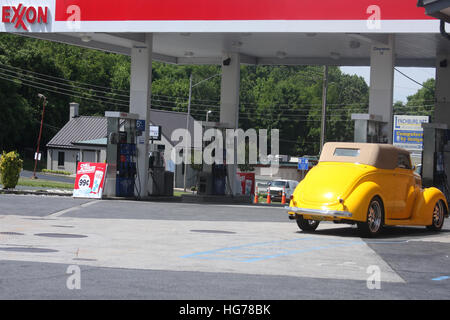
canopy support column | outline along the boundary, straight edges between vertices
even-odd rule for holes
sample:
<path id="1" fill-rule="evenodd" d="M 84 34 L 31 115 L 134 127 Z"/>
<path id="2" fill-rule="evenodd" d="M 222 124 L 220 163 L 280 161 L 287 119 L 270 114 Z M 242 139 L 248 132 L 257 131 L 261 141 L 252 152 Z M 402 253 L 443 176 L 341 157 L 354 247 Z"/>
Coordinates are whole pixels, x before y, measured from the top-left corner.
<path id="1" fill-rule="evenodd" d="M 228 128 L 238 129 L 239 117 L 239 107 L 240 85 L 240 53 L 232 53 L 225 58 L 222 65 L 221 97 L 220 118 L 220 122 L 227 125 Z M 227 171 L 229 179 L 229 188 L 228 192 L 233 195 L 237 195 L 237 190 L 236 175 L 238 167 L 236 163 L 237 157 L 237 146 L 235 142 L 234 147 L 234 159 L 233 164 L 227 165 Z"/>
<path id="2" fill-rule="evenodd" d="M 145 45 L 137 46 L 133 47 L 131 51 L 131 68 L 130 91 L 130 113 L 134 113 L 139 115 L 139 119 L 145 120 L 145 130 L 137 140 L 137 171 L 138 177 L 136 182 L 140 197 L 145 197 L 149 194 L 147 190 L 148 182 L 149 152 L 149 129 L 150 119 L 151 97 L 152 69 L 152 60 L 153 38 L 153 34 L 146 34 Z"/>
<path id="3" fill-rule="evenodd" d="M 380 134 L 382 136 L 380 140 L 387 143 L 392 143 L 393 133 L 393 98 L 394 78 L 395 56 L 395 36 L 389 34 L 388 45 L 379 43 L 373 44 L 371 48 L 370 96 L 369 101 L 369 114 L 382 116 L 382 121 L 386 123 L 382 128 Z"/>

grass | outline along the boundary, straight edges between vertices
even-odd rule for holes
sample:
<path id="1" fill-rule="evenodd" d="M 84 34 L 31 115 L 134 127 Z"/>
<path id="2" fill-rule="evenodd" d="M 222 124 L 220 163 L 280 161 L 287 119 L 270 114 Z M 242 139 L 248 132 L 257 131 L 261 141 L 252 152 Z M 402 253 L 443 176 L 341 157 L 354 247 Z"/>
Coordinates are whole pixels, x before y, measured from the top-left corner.
<path id="1" fill-rule="evenodd" d="M 182 197 L 180 196 L 187 194 L 192 194 L 192 192 L 176 191 L 174 191 L 174 196 L 178 197 Z"/>
<path id="2" fill-rule="evenodd" d="M 258 203 L 265 204 L 267 203 L 267 196 L 261 195 L 261 193 L 258 197 Z M 281 201 L 277 201 L 271 200 L 271 203 L 276 203 L 281 204 Z M 287 198 L 286 201 L 287 204 L 289 202 Z"/>
<path id="3" fill-rule="evenodd" d="M 23 186 L 38 187 L 54 189 L 73 189 L 74 185 L 70 183 L 57 182 L 45 180 L 34 179 L 24 178 L 20 178 L 18 184 L 18 185 Z"/>
<path id="4" fill-rule="evenodd" d="M 66 171 L 56 170 L 42 169 L 41 171 L 42 173 L 46 173 L 57 174 L 70 176 L 72 173 Z"/>

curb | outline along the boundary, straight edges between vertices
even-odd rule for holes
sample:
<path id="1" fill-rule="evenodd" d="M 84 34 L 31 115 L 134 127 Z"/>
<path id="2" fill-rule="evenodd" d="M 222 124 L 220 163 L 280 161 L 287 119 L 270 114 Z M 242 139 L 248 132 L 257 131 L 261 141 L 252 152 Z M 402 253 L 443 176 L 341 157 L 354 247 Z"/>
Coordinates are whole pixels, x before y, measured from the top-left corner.
<path id="1" fill-rule="evenodd" d="M 52 191 L 40 190 L 16 190 L 4 189 L 0 189 L 0 194 L 5 194 L 26 195 L 40 195 L 55 196 L 59 196 L 72 197 L 72 192 L 69 193 L 65 192 Z"/>
<path id="2" fill-rule="evenodd" d="M 233 201 L 234 199 L 218 199 L 220 198 L 212 199 L 201 199 L 194 197 L 188 197 L 191 199 L 183 199 L 183 197 L 167 196 L 156 196 L 152 197 L 145 197 L 139 201 L 146 202 L 163 202 L 180 203 L 203 204 L 214 204 L 218 205 L 223 204 L 243 204 L 251 206 L 260 207 L 283 207 L 286 205 L 278 204 L 268 204 L 262 203 L 256 204 L 238 199 L 242 201 Z M 42 195 L 51 196 L 72 197 L 73 193 L 43 190 L 26 190 L 4 189 L 0 189 L 0 194 L 28 195 Z M 101 200 L 123 200 L 138 201 L 137 199 L 133 198 L 110 197 L 106 197 Z"/>

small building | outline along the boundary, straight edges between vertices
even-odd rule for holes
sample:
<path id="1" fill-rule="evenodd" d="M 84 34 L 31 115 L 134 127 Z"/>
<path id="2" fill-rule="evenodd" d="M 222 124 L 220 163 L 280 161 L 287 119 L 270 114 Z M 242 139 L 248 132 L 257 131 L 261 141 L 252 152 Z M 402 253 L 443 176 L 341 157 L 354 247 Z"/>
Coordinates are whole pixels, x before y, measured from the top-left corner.
<path id="1" fill-rule="evenodd" d="M 63 128 L 51 139 L 47 145 L 47 169 L 52 170 L 66 171 L 75 175 L 78 162 L 106 162 L 107 134 L 107 121 L 106 117 L 98 116 L 79 116 L 79 105 L 76 103 L 70 103 L 70 116 L 69 120 Z M 161 141 L 155 141 L 154 144 L 161 144 L 165 146 L 165 154 L 166 170 L 174 172 L 175 187 L 180 188 L 184 187 L 184 165 L 175 165 L 171 159 L 171 154 L 173 149 L 178 143 L 178 141 L 171 141 L 172 133 L 177 129 L 181 129 L 186 128 L 186 113 L 157 110 L 151 110 L 151 125 L 157 125 L 162 127 Z M 196 172 L 189 166 L 187 166 L 186 188 L 196 185 Z M 194 123 L 196 122 L 193 117 L 189 116 L 189 129 L 191 136 L 197 139 L 202 137 L 194 137 Z"/>

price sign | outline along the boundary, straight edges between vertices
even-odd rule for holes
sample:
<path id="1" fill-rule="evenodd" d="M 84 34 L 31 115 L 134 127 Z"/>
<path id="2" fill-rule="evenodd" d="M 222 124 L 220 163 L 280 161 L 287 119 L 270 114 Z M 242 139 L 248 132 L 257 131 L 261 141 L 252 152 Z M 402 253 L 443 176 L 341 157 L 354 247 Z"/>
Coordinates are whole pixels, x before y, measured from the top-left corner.
<path id="1" fill-rule="evenodd" d="M 98 199 L 102 197 L 102 193 L 104 188 L 104 182 L 106 174 L 106 169 L 107 165 L 103 163 L 92 163 L 80 162 L 78 165 L 76 178 L 74 188 L 73 197 L 82 198 L 94 198 Z"/>
<path id="2" fill-rule="evenodd" d="M 85 174 L 83 175 L 82 175 L 78 181 L 78 188 L 81 189 L 89 189 L 90 185 L 90 179 L 89 175 Z"/>
<path id="3" fill-rule="evenodd" d="M 161 139 L 161 126 L 156 126 L 152 125 L 150 126 L 149 127 L 149 135 L 151 140 L 155 140 L 160 141 Z"/>

